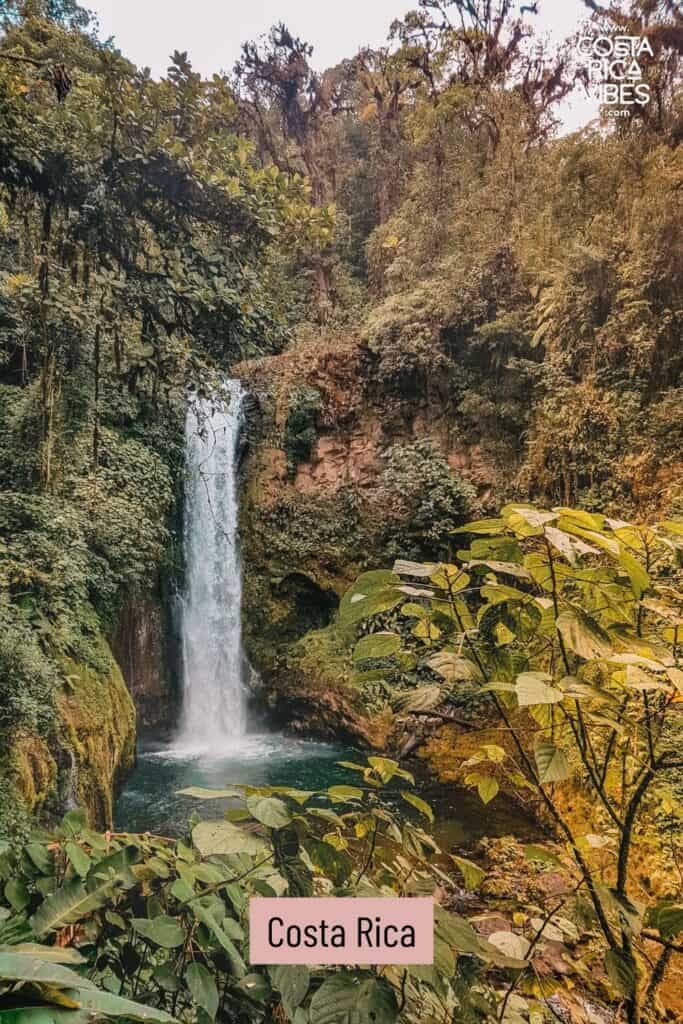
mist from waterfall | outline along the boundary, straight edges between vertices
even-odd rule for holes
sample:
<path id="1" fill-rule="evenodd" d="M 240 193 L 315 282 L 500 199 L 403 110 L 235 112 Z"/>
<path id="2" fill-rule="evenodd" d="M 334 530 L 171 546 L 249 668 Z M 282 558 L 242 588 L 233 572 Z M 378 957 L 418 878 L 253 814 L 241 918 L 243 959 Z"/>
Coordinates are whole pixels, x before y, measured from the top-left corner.
<path id="1" fill-rule="evenodd" d="M 195 400 L 188 409 L 186 421 L 186 491 L 184 517 L 185 585 L 182 607 L 183 705 L 178 745 L 181 749 L 218 756 L 223 755 L 236 745 L 246 730 L 246 716 L 241 635 L 241 574 L 238 527 L 237 449 L 244 393 L 239 381 L 231 380 L 225 384 L 225 400 Z"/>

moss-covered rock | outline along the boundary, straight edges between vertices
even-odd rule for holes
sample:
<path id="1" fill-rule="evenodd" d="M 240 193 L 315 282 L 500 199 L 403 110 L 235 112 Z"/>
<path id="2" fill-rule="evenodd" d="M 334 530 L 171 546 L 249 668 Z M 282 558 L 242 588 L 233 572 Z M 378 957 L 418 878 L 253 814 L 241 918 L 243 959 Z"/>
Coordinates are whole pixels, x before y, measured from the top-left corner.
<path id="1" fill-rule="evenodd" d="M 113 797 L 128 771 L 133 767 L 135 756 L 136 718 L 134 705 L 119 668 L 107 648 L 108 668 L 101 672 L 68 660 L 64 661 L 64 686 L 54 699 L 58 715 L 57 734 L 62 749 L 68 757 L 66 768 L 68 779 L 67 801 L 86 808 L 90 821 L 101 827 L 110 827 L 113 819 Z"/>
<path id="2" fill-rule="evenodd" d="M 271 673 L 268 697 L 271 709 L 276 715 L 280 723 L 286 725 L 291 731 L 331 741 L 342 741 L 365 748 L 384 749 L 391 726 L 391 715 L 369 714 L 360 691 L 351 683 L 351 661 L 349 645 L 333 625 L 323 629 L 309 631 L 289 648 L 279 666 Z"/>
<path id="3" fill-rule="evenodd" d="M 61 683 L 54 692 L 49 728 L 43 733 L 22 727 L 4 741 L 6 745 L 0 765 L 0 834 L 6 837 L 20 834 L 26 830 L 30 819 L 51 822 L 70 807 L 79 806 L 86 810 L 90 824 L 97 827 L 110 827 L 113 819 L 113 798 L 125 775 L 133 767 L 135 756 L 136 718 L 133 703 L 120 671 L 105 641 L 98 638 L 100 668 L 65 658 L 61 660 Z"/>

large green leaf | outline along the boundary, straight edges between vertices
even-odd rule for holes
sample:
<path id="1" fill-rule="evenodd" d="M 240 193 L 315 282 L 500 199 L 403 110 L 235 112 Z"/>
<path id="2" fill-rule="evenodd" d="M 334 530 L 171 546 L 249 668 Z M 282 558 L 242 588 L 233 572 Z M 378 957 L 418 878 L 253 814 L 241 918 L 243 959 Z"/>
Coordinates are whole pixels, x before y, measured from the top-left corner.
<path id="1" fill-rule="evenodd" d="M 67 842 L 65 848 L 66 855 L 78 875 L 82 878 L 86 878 L 92 865 L 91 859 L 81 846 L 74 842 Z"/>
<path id="2" fill-rule="evenodd" d="M 594 619 L 582 610 L 575 607 L 569 610 L 563 610 L 557 618 L 557 627 L 567 647 L 580 657 L 586 660 L 609 658 L 612 653 L 612 646 L 609 636 Z"/>
<path id="3" fill-rule="evenodd" d="M 45 899 L 31 918 L 31 925 L 35 934 L 40 937 L 67 925 L 79 922 L 104 905 L 116 885 L 116 879 L 99 882 L 95 885 L 87 888 L 80 879 L 73 879 Z"/>
<path id="4" fill-rule="evenodd" d="M 429 657 L 426 663 L 430 669 L 449 683 L 472 680 L 479 677 L 478 669 L 469 659 L 452 651 L 443 650 Z"/>
<path id="5" fill-rule="evenodd" d="M 354 648 L 353 657 L 354 662 L 372 658 L 381 658 L 388 657 L 399 652 L 401 648 L 401 638 L 396 634 L 388 632 L 378 632 L 366 636 L 360 639 Z"/>
<path id="6" fill-rule="evenodd" d="M 227 931 L 229 918 L 225 920 L 223 924 L 218 923 L 211 912 L 198 901 L 192 903 L 193 913 L 213 934 L 229 957 L 236 977 L 243 977 L 246 972 L 246 965 L 233 941 L 233 937 L 229 935 Z"/>
<path id="7" fill-rule="evenodd" d="M 485 871 L 480 868 L 477 864 L 466 858 L 451 854 L 451 858 L 461 872 L 467 890 L 474 890 L 479 886 L 486 876 Z"/>
<path id="8" fill-rule="evenodd" d="M 382 783 L 386 784 L 395 776 L 398 771 L 400 775 L 400 771 L 398 762 L 389 758 L 377 756 L 369 756 L 368 763 L 381 779 Z"/>
<path id="9" fill-rule="evenodd" d="M 67 994 L 80 1004 L 81 1010 L 86 1010 L 95 1015 L 97 1021 L 101 1016 L 123 1018 L 143 1024 L 176 1024 L 175 1018 L 165 1011 L 157 1008 L 145 1006 L 136 1002 L 96 989 L 67 990 Z"/>
<path id="10" fill-rule="evenodd" d="M 552 685 L 552 678 L 544 672 L 526 672 L 517 676 L 515 686 L 519 707 L 538 705 L 556 704 L 564 699 L 564 693 Z"/>
<path id="11" fill-rule="evenodd" d="M 402 578 L 387 570 L 376 570 L 361 575 L 344 595 L 340 604 L 339 617 L 341 626 L 349 626 L 378 613 L 390 610 L 396 606 L 403 596 L 400 587 Z"/>
<path id="12" fill-rule="evenodd" d="M 331 802 L 345 802 L 362 798 L 364 792 L 357 787 L 344 784 L 329 786 L 327 792 Z"/>
<path id="13" fill-rule="evenodd" d="M 434 814 L 432 809 L 428 803 L 415 794 L 409 791 L 401 791 L 401 795 L 403 799 L 423 814 L 432 824 L 434 821 Z"/>
<path id="14" fill-rule="evenodd" d="M 78 965 L 86 962 L 84 957 L 75 949 L 69 947 L 49 946 L 31 942 L 26 942 L 13 945 L 0 947 L 0 953 L 11 953 L 18 956 L 34 957 L 47 962 Z"/>
<path id="15" fill-rule="evenodd" d="M 269 998 L 271 991 L 270 986 L 265 976 L 259 973 L 254 972 L 247 975 L 240 980 L 238 986 L 248 997 L 256 1002 L 264 1002 Z"/>
<path id="16" fill-rule="evenodd" d="M 251 815 L 263 824 L 270 828 L 282 828 L 291 823 L 292 819 L 286 804 L 281 800 L 275 797 L 256 795 L 247 797 L 246 804 Z"/>
<path id="17" fill-rule="evenodd" d="M 47 961 L 35 955 L 19 954 L 2 952 L 0 956 L 0 979 L 9 982 L 30 982 L 36 984 L 51 985 L 59 989 L 73 988 L 77 985 L 85 988 L 92 987 L 90 982 L 69 968 L 57 963 Z"/>
<path id="18" fill-rule="evenodd" d="M 160 947 L 168 949 L 178 948 L 185 942 L 185 931 L 176 919 L 163 914 L 151 919 L 143 918 L 133 918 L 131 922 L 133 927 L 138 934 Z"/>
<path id="19" fill-rule="evenodd" d="M 463 917 L 445 910 L 437 904 L 434 908 L 435 922 L 435 935 L 441 938 L 449 945 L 463 953 L 472 954 L 482 957 L 483 953 L 481 941 L 473 926 Z"/>
<path id="20" fill-rule="evenodd" d="M 266 844 L 263 839 L 227 821 L 204 821 L 194 827 L 192 834 L 194 844 L 203 857 L 224 854 L 244 853 L 250 855 L 256 855 L 262 853 L 266 850 Z"/>
<path id="21" fill-rule="evenodd" d="M 622 546 L 620 553 L 619 559 L 621 566 L 625 569 L 629 576 L 633 592 L 636 598 L 640 599 L 645 592 L 651 587 L 651 580 L 644 566 L 628 551 Z"/>
<path id="22" fill-rule="evenodd" d="M 342 971 L 325 980 L 311 1000 L 310 1009 L 310 1024 L 346 1024 L 350 1019 L 359 1024 L 393 1024 L 398 1015 L 398 1007 L 393 989 L 383 978 L 369 977 L 362 979 L 352 972 Z"/>
<path id="23" fill-rule="evenodd" d="M 569 766 L 565 752 L 550 741 L 545 739 L 540 739 L 536 744 L 534 752 L 540 782 L 544 784 L 564 781 L 569 778 L 570 772 Z"/>
<path id="24" fill-rule="evenodd" d="M 283 1005 L 289 1017 L 293 1017 L 295 1011 L 305 999 L 310 983 L 310 972 L 308 967 L 304 965 L 279 965 L 270 969 L 270 974 L 273 985 L 280 993 Z"/>
<path id="25" fill-rule="evenodd" d="M 194 962 L 187 967 L 185 974 L 185 979 L 194 1001 L 197 1006 L 202 1008 L 211 1019 L 215 1019 L 219 1003 L 219 994 L 212 974 L 202 963 Z"/>
<path id="26" fill-rule="evenodd" d="M 401 711 L 406 713 L 432 710 L 442 702 L 441 687 L 435 684 L 430 686 L 425 686 L 398 692 L 393 700 L 393 706 L 396 711 Z"/>
<path id="27" fill-rule="evenodd" d="M 21 879 L 11 878 L 6 883 L 4 889 L 5 898 L 16 912 L 20 912 L 29 904 L 31 898 L 24 882 Z"/>
<path id="28" fill-rule="evenodd" d="M 656 916 L 656 926 L 665 939 L 671 939 L 683 931 L 683 904 L 669 904 L 661 906 L 658 910 Z"/>
<path id="29" fill-rule="evenodd" d="M 619 993 L 627 998 L 634 992 L 636 980 L 633 966 L 622 953 L 616 950 L 609 950 L 605 955 L 604 961 L 608 976 Z"/>
<path id="30" fill-rule="evenodd" d="M 92 1014 L 87 1010 L 67 1009 L 63 1007 L 42 1005 L 35 1005 L 6 1009 L 0 1009 L 0 1024 L 94 1024 Z"/>
<path id="31" fill-rule="evenodd" d="M 505 520 L 501 518 L 489 518 L 470 522 L 450 532 L 454 534 L 466 533 L 464 534 L 492 535 L 500 533 L 505 527 Z"/>

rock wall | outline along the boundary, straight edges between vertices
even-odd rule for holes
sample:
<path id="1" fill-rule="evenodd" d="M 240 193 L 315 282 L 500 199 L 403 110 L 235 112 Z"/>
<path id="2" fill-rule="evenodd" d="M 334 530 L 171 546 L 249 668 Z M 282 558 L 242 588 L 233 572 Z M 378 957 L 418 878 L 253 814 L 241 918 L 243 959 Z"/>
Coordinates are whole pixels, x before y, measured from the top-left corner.
<path id="1" fill-rule="evenodd" d="M 178 703 L 176 682 L 178 653 L 171 607 L 157 589 L 146 594 L 129 598 L 123 607 L 112 643 L 112 649 L 136 708 L 139 730 L 149 730 L 158 734 L 170 731 L 174 723 Z"/>
<path id="2" fill-rule="evenodd" d="M 378 721 L 368 726 L 368 710 L 359 706 L 338 659 L 330 658 L 329 645 L 318 642 L 332 630 L 339 598 L 362 570 L 391 565 L 394 557 L 438 557 L 450 542 L 449 528 L 486 509 L 494 489 L 498 490 L 503 472 L 475 438 L 462 434 L 444 396 L 425 393 L 383 393 L 373 378 L 373 359 L 361 341 L 337 338 L 302 340 L 283 354 L 244 364 L 236 369 L 252 393 L 248 452 L 242 468 L 241 537 L 244 572 L 243 609 L 245 642 L 251 661 L 262 675 L 271 703 L 297 730 L 326 733 L 331 719 L 366 745 L 375 745 L 384 728 Z"/>

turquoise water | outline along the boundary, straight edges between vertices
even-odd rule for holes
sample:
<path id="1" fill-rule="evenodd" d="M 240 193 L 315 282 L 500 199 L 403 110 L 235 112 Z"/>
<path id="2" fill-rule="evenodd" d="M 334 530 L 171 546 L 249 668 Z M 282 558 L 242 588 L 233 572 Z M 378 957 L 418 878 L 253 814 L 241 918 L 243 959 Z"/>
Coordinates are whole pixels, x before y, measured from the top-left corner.
<path id="1" fill-rule="evenodd" d="M 308 790 L 325 788 L 333 784 L 358 782 L 357 776 L 337 763 L 340 759 L 364 763 L 366 755 L 349 748 L 288 737 L 280 734 L 246 735 L 225 756 L 217 757 L 173 747 L 149 745 L 139 749 L 137 764 L 117 802 L 115 809 L 115 827 L 121 831 L 145 831 L 165 835 L 182 835 L 187 829 L 188 818 L 197 810 L 203 818 L 220 818 L 231 804 L 229 800 L 202 801 L 178 795 L 178 790 L 191 786 L 220 788 L 235 784 L 259 786 L 280 785 Z M 455 786 L 430 782 L 418 764 L 408 766 L 416 774 L 417 792 L 432 805 L 435 813 L 435 834 L 443 849 L 472 847 L 483 836 L 515 835 L 524 841 L 538 837 L 538 828 L 502 795 L 486 806 L 482 805 L 477 795 Z M 386 799 L 401 805 L 402 813 L 413 813 L 397 794 L 405 782 L 385 788 Z"/>

